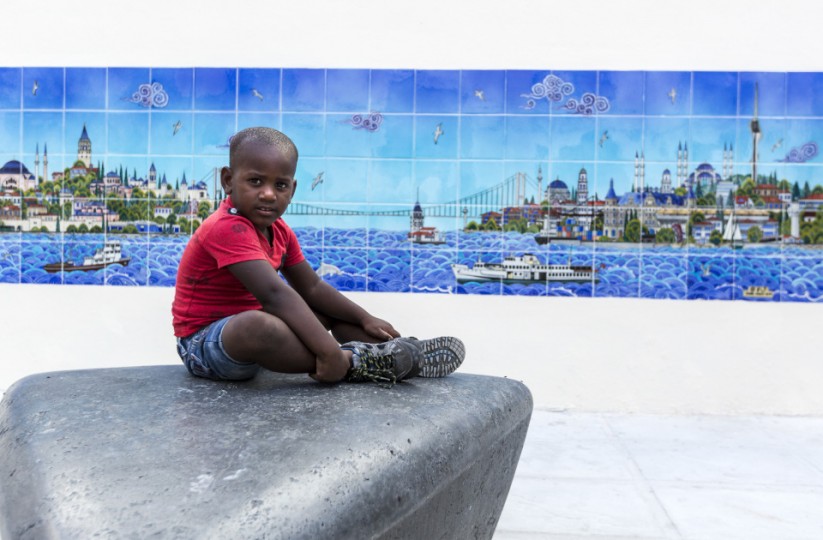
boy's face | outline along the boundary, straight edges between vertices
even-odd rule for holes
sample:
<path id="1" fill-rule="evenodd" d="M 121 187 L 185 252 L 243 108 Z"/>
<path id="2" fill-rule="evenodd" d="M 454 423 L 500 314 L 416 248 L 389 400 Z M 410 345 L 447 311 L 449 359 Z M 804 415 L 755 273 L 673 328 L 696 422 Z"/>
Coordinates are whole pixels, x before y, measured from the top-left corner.
<path id="1" fill-rule="evenodd" d="M 237 154 L 233 168 L 225 167 L 221 170 L 221 183 L 225 193 L 229 195 L 233 204 L 240 214 L 250 220 L 259 231 L 265 232 L 271 224 L 284 214 L 292 198 L 296 188 L 294 177 L 296 162 L 292 157 L 282 155 L 275 147 L 264 144 L 247 143 L 240 148 Z"/>

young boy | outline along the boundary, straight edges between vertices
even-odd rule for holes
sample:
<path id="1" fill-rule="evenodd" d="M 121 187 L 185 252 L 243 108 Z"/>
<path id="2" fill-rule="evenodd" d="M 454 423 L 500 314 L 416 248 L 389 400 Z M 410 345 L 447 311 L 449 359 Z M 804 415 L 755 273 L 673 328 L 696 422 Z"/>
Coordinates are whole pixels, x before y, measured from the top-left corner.
<path id="1" fill-rule="evenodd" d="M 298 186 L 294 178 L 298 156 L 297 148 L 287 136 L 273 129 L 260 127 L 242 130 L 230 140 L 230 165 L 221 169 L 221 184 L 227 197 L 194 233 L 180 260 L 172 309 L 174 329 L 180 357 L 193 375 L 219 380 L 241 380 L 253 377 L 260 367 L 284 373 L 307 373 L 321 382 L 373 380 L 390 384 L 412 376 L 441 377 L 453 372 L 462 362 L 466 351 L 460 339 L 445 337 L 428 340 L 402 337 L 391 324 L 372 315 L 320 279 L 305 259 L 295 235 L 282 219 Z M 289 283 L 279 277 L 280 271 Z"/>

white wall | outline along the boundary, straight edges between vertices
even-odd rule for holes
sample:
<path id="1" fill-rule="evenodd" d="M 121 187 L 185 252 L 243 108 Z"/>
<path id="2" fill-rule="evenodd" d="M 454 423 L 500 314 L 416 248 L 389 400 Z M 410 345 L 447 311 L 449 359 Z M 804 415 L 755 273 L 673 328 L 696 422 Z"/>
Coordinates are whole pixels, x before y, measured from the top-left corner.
<path id="1" fill-rule="evenodd" d="M 687 3 L 644 0 L 569 2 L 515 0 L 511 2 L 426 0 L 403 4 L 374 0 L 278 2 L 179 1 L 160 4 L 97 0 L 70 4 L 52 1 L 6 0 L 1 8 L 6 24 L 19 29 L 26 42 L 0 48 L 0 66 L 242 66 L 497 69 L 610 69 L 823 71 L 823 47 L 819 43 L 817 23 L 823 19 L 823 4 L 794 0 L 780 3 L 695 0 Z M 463 337 L 470 352 L 463 371 L 507 376 L 527 382 L 538 406 L 587 410 L 732 413 L 823 414 L 823 367 L 816 337 L 819 305 L 725 302 L 446 296 L 442 295 L 355 294 L 351 296 L 408 334 L 424 337 L 448 332 Z M 176 363 L 169 316 L 172 289 L 63 286 L 1 285 L 0 346 L 3 353 L 0 389 L 31 372 L 92 367 Z"/>

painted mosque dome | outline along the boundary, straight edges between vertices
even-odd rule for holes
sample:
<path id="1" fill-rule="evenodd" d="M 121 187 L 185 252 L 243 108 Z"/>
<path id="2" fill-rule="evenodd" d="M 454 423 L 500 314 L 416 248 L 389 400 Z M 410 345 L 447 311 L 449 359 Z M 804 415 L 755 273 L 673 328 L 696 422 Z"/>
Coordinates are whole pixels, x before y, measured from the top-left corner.
<path id="1" fill-rule="evenodd" d="M 562 180 L 558 179 L 552 181 L 549 186 L 550 189 L 568 189 L 568 187 Z"/>
<path id="2" fill-rule="evenodd" d="M 16 160 L 11 160 L 4 164 L 2 168 L 0 168 L 0 174 L 20 174 L 29 175 L 31 174 L 24 164 Z"/>

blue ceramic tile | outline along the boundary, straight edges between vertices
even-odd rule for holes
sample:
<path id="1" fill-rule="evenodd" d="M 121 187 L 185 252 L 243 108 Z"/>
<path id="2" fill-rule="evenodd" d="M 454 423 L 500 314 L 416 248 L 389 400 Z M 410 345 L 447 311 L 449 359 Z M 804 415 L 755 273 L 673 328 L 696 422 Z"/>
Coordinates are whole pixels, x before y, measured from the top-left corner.
<path id="1" fill-rule="evenodd" d="M 403 215 L 402 212 L 408 212 L 412 209 L 410 205 L 395 204 L 391 205 L 374 203 L 372 207 L 374 211 L 368 220 L 368 225 L 366 245 L 373 248 L 388 249 L 410 250 L 412 246 L 408 234 L 410 222 L 409 215 Z M 383 215 L 386 211 L 395 213 L 398 215 Z"/>
<path id="2" fill-rule="evenodd" d="M 64 145 L 63 136 L 63 112 L 52 112 L 26 111 L 23 115 L 23 124 L 22 137 L 23 151 L 27 153 L 34 153 L 38 145 L 42 153 L 44 144 L 48 145 L 54 153 L 62 153 Z"/>
<path id="3" fill-rule="evenodd" d="M 0 109 L 20 109 L 22 105 L 22 68 L 0 67 Z"/>
<path id="4" fill-rule="evenodd" d="M 409 292 L 411 288 L 411 253 L 407 250 L 370 249 L 368 253 L 368 290 L 376 292 Z"/>
<path id="5" fill-rule="evenodd" d="M 786 93 L 787 97 L 786 108 L 787 116 L 823 116 L 823 73 L 790 73 L 786 73 Z"/>
<path id="6" fill-rule="evenodd" d="M 321 111 L 325 110 L 325 81 L 326 71 L 319 69 L 284 69 L 282 73 L 282 110 L 292 112 L 302 112 Z"/>
<path id="7" fill-rule="evenodd" d="M 506 72 L 501 70 L 470 70 L 461 72 L 461 114 L 504 114 L 506 106 Z"/>
<path id="8" fill-rule="evenodd" d="M 64 68 L 41 68 L 23 68 L 23 105 L 25 109 L 52 109 L 61 110 L 64 105 Z"/>
<path id="9" fill-rule="evenodd" d="M 703 251 L 688 254 L 689 265 L 687 279 L 688 294 L 687 299 L 724 300 L 734 299 L 735 258 L 728 249 L 723 252 L 718 250 L 716 254 Z"/>
<path id="10" fill-rule="evenodd" d="M 687 255 L 679 248 L 660 247 L 653 250 L 645 250 L 642 254 L 640 268 L 640 298 L 668 299 L 685 299 L 687 295 L 687 278 L 689 266 Z"/>
<path id="11" fill-rule="evenodd" d="M 281 117 L 279 113 L 263 112 L 241 112 L 237 114 L 237 132 L 250 127 L 257 127 L 261 126 L 281 130 Z"/>
<path id="12" fill-rule="evenodd" d="M 640 296 L 641 257 L 638 252 L 598 245 L 594 253 L 594 269 L 598 272 L 594 289 L 594 297 L 611 297 L 632 298 Z"/>
<path id="13" fill-rule="evenodd" d="M 644 122 L 644 133 L 641 146 L 641 141 L 637 141 L 637 146 L 626 159 L 634 159 L 634 152 L 642 152 L 648 161 L 670 163 L 674 173 L 678 158 L 678 153 L 682 155 L 690 150 L 690 118 L 675 118 L 645 117 Z M 695 160 L 693 152 L 689 160 L 689 164 Z"/>
<path id="14" fill-rule="evenodd" d="M 239 89 L 238 96 L 238 109 L 242 111 L 280 111 L 280 93 L 281 69 L 240 69 L 238 85 Z"/>
<path id="15" fill-rule="evenodd" d="M 759 117 L 783 117 L 786 113 L 786 73 L 742 72 L 740 76 L 740 115 L 746 117 L 754 116 L 755 94 L 755 85 L 757 88 L 757 108 Z"/>
<path id="16" fill-rule="evenodd" d="M 414 160 L 414 178 L 415 200 L 424 203 L 450 203 L 458 199 L 459 177 L 459 162 L 455 160 L 451 161 L 440 161 Z"/>
<path id="17" fill-rule="evenodd" d="M 177 270 L 185 245 L 183 242 L 160 241 L 159 238 L 149 244 L 147 278 L 147 284 L 151 286 L 173 287 L 176 281 Z"/>
<path id="18" fill-rule="evenodd" d="M 452 159 L 457 157 L 459 142 L 459 120 L 457 116 L 437 115 L 414 115 L 414 152 L 416 158 L 443 159 Z"/>
<path id="19" fill-rule="evenodd" d="M 63 283 L 64 272 L 47 272 L 44 268 L 45 264 L 59 263 L 63 262 L 63 246 L 58 236 L 42 234 L 26 234 L 20 242 L 20 283 L 59 284 Z"/>
<path id="20" fill-rule="evenodd" d="M 507 116 L 505 120 L 505 159 L 530 159 L 534 160 L 547 159 L 549 154 L 550 138 L 550 123 L 549 118 L 542 116 Z"/>
<path id="21" fill-rule="evenodd" d="M 605 71 L 599 73 L 598 94 L 608 99 L 609 105 L 608 115 L 643 115 L 645 107 L 644 97 L 645 89 L 645 73 L 638 71 Z"/>
<path id="22" fill-rule="evenodd" d="M 301 157 L 322 157 L 326 155 L 326 128 L 327 120 L 325 116 L 321 114 L 292 114 L 284 113 L 281 118 L 282 126 L 282 132 L 289 136 L 296 145 Z"/>
<path id="23" fill-rule="evenodd" d="M 150 155 L 190 155 L 193 150 L 193 133 L 194 117 L 191 112 L 182 112 L 184 111 L 153 112 L 151 117 L 150 138 Z"/>
<path id="24" fill-rule="evenodd" d="M 367 290 L 368 270 L 368 250 L 361 249 L 324 248 L 323 253 L 323 264 L 327 269 L 333 267 L 333 271 L 323 276 L 324 280 L 338 290 L 344 292 L 362 292 Z"/>
<path id="25" fill-rule="evenodd" d="M 325 155 L 332 157 L 355 157 L 364 158 L 371 155 L 372 138 L 382 126 L 382 115 L 379 116 L 379 122 L 373 121 L 369 116 L 328 114 L 326 118 L 326 136 Z"/>
<path id="26" fill-rule="evenodd" d="M 415 72 L 410 70 L 372 70 L 370 85 L 370 110 L 388 113 L 399 113 L 412 112 L 414 108 L 414 90 Z"/>
<path id="27" fill-rule="evenodd" d="M 145 237 L 138 235 L 108 235 L 109 240 L 115 239 L 121 243 L 121 252 L 124 258 L 129 260 L 126 264 L 116 264 L 106 267 L 104 271 L 104 284 L 108 286 L 146 286 L 148 282 L 148 265 L 150 249 Z"/>
<path id="28" fill-rule="evenodd" d="M 691 113 L 692 97 L 692 72 L 645 72 L 645 90 L 644 94 L 645 114 L 649 116 L 686 116 Z"/>
<path id="29" fill-rule="evenodd" d="M 326 162 L 325 158 L 300 157 L 294 177 L 297 182 L 297 186 L 293 202 L 312 204 L 320 202 L 324 200 L 325 188 Z"/>
<path id="30" fill-rule="evenodd" d="M 297 237 L 301 247 L 304 251 L 305 256 L 305 249 L 314 249 L 322 247 L 323 239 L 323 229 L 322 224 L 318 225 L 316 217 L 306 215 L 292 216 L 288 215 L 284 218 L 295 233 Z"/>
<path id="31" fill-rule="evenodd" d="M 449 249 L 411 249 L 411 292 L 430 293 L 454 293 L 457 286 L 451 265 L 457 262 L 457 252 Z"/>
<path id="32" fill-rule="evenodd" d="M 505 116 L 466 116 L 461 119 L 460 130 L 460 157 L 466 159 L 490 159 L 499 160 L 503 158 L 505 150 L 506 127 Z"/>
<path id="33" fill-rule="evenodd" d="M 3 152 L 8 152 L 19 155 L 22 151 L 22 141 L 20 137 L 22 125 L 22 114 L 19 112 L 8 112 L 0 111 L 0 146 Z"/>
<path id="34" fill-rule="evenodd" d="M 593 160 L 595 156 L 595 148 L 600 136 L 595 132 L 596 124 L 595 118 L 579 116 L 554 116 L 551 120 L 551 127 L 550 150 L 549 155 L 552 160 L 565 161 L 582 161 Z"/>
<path id="35" fill-rule="evenodd" d="M 414 202 L 413 163 L 412 160 L 370 160 L 368 171 L 368 185 L 367 202 L 376 203 L 400 204 L 410 208 Z"/>
<path id="36" fill-rule="evenodd" d="M 736 258 L 734 282 L 734 292 L 736 300 L 741 300 L 761 302 L 772 301 L 781 301 L 781 278 L 783 262 L 783 258 L 779 256 L 759 256 L 747 253 L 750 250 L 744 250 L 743 256 Z M 818 288 L 818 296 L 823 289 Z"/>
<path id="37" fill-rule="evenodd" d="M 568 96 L 573 90 L 570 85 L 554 84 L 558 81 L 548 72 L 544 71 L 537 72 L 516 70 L 506 72 L 506 113 L 511 114 L 546 114 L 563 98 Z"/>
<path id="38" fill-rule="evenodd" d="M 149 116 L 141 112 L 133 113 L 122 112 L 124 113 L 109 113 L 108 118 L 108 126 L 107 130 L 108 142 L 108 152 L 122 154 L 148 154 L 149 124 Z"/>
<path id="39" fill-rule="evenodd" d="M 738 72 L 693 72 L 693 95 L 692 113 L 696 116 L 734 116 L 738 114 Z"/>
<path id="40" fill-rule="evenodd" d="M 168 97 L 168 102 L 162 109 L 170 111 L 188 111 L 193 109 L 194 101 L 194 87 L 195 71 L 191 68 L 153 68 L 151 72 L 152 82 L 161 86 L 155 89 L 159 91 L 161 87 Z M 154 107 L 158 110 L 162 107 Z"/>
<path id="41" fill-rule="evenodd" d="M 206 113 L 194 112 L 193 147 L 195 154 L 216 155 L 224 155 L 228 156 L 230 139 L 236 131 L 236 116 L 232 113 Z"/>
<path id="42" fill-rule="evenodd" d="M 821 276 L 823 272 L 823 265 L 818 257 L 787 256 L 783 259 L 781 276 L 780 301 L 803 302 L 823 302 L 823 280 Z"/>
<path id="43" fill-rule="evenodd" d="M 820 160 L 819 152 L 821 143 L 823 139 L 823 119 L 797 118 L 787 120 L 785 127 L 785 136 L 774 153 L 770 152 L 772 148 L 766 149 L 760 146 L 761 158 L 764 154 L 764 150 L 769 150 L 769 155 L 776 161 L 795 164 L 812 163 L 819 164 Z M 820 181 L 815 179 L 815 183 Z"/>
<path id="44" fill-rule="evenodd" d="M 368 161 L 363 160 L 341 159 L 327 158 L 324 180 L 325 197 L 327 201 L 346 203 L 365 203 L 367 199 L 369 165 Z"/>
<path id="45" fill-rule="evenodd" d="M 548 93 L 546 97 L 552 102 L 550 108 L 553 114 L 566 115 L 589 116 L 608 113 L 612 109 L 607 97 L 598 94 L 597 85 L 597 73 L 589 71 L 553 71 L 550 77 L 548 86 L 544 80 L 544 85 Z"/>
<path id="46" fill-rule="evenodd" d="M 384 158 L 407 159 L 414 156 L 414 118 L 410 115 L 383 115 L 383 119 L 380 129 L 372 133 L 369 138 L 370 146 L 370 157 L 375 158 Z"/>
<path id="47" fill-rule="evenodd" d="M 21 249 L 22 235 L 19 233 L 6 233 L 0 236 L 0 283 L 20 283 L 21 275 Z"/>
<path id="48" fill-rule="evenodd" d="M 700 161 L 709 163 L 720 172 L 724 161 L 724 149 L 727 153 L 729 148 L 735 145 L 737 133 L 737 120 L 733 118 L 692 118 L 690 126 L 690 140 L 689 151 L 694 156 L 699 156 Z"/>
<path id="49" fill-rule="evenodd" d="M 235 111 L 238 99 L 237 90 L 237 70 L 232 68 L 196 68 L 194 76 L 194 106 L 196 110 L 205 111 Z"/>
<path id="50" fill-rule="evenodd" d="M 417 113 L 458 113 L 460 96 L 459 97 L 460 72 L 451 70 L 417 70 L 416 75 L 415 100 Z"/>
<path id="51" fill-rule="evenodd" d="M 145 110 L 158 104 L 162 105 L 166 100 L 165 91 L 158 87 L 151 87 L 150 70 L 146 68 L 108 68 L 108 98 L 107 103 L 108 109 L 126 111 Z"/>
<path id="52" fill-rule="evenodd" d="M 643 149 L 644 135 L 644 121 L 643 117 L 631 118 L 617 118 L 606 116 L 597 118 L 597 126 L 595 131 L 597 139 L 596 151 L 597 159 L 603 161 L 627 161 L 633 159 L 634 153 Z M 667 149 L 667 155 L 671 155 L 671 150 Z"/>
<path id="53" fill-rule="evenodd" d="M 801 125 L 805 120 L 792 120 L 772 118 L 759 120 L 761 135 L 758 141 L 758 162 L 761 166 L 761 170 L 769 168 L 782 161 L 788 161 L 804 159 L 803 145 L 819 139 L 806 137 L 804 143 L 800 143 L 796 147 L 792 145 L 803 139 Z M 739 118 L 737 124 L 737 140 L 734 150 L 734 158 L 738 166 L 745 166 L 749 172 L 754 143 L 750 118 Z M 798 125 L 792 127 L 793 121 L 800 121 Z M 805 152 L 806 157 L 811 147 L 806 147 Z M 812 137 L 816 137 L 816 134 L 808 133 Z M 798 130 L 793 132 L 793 127 Z"/>
<path id="54" fill-rule="evenodd" d="M 78 109 L 101 110 L 106 109 L 107 85 L 107 70 L 103 68 L 65 68 L 65 79 L 66 109 Z"/>
<path id="55" fill-rule="evenodd" d="M 326 73 L 326 110 L 330 112 L 350 112 L 354 113 L 383 112 L 376 109 L 369 109 L 369 70 L 361 69 L 329 69 Z"/>

